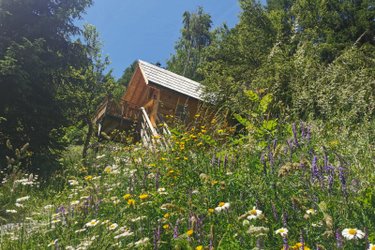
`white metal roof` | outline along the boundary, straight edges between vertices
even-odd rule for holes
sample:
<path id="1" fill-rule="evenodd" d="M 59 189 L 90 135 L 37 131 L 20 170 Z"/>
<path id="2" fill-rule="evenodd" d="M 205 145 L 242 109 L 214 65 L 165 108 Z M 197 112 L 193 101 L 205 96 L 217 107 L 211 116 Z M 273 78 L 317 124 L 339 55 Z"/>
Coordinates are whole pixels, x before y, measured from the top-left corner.
<path id="1" fill-rule="evenodd" d="M 138 59 L 138 64 L 143 74 L 146 79 L 147 83 L 151 82 L 153 83 L 167 88 L 183 94 L 199 100 L 203 100 L 203 92 L 202 85 L 199 83 L 187 78 L 174 73 L 167 70 L 146 62 Z"/>

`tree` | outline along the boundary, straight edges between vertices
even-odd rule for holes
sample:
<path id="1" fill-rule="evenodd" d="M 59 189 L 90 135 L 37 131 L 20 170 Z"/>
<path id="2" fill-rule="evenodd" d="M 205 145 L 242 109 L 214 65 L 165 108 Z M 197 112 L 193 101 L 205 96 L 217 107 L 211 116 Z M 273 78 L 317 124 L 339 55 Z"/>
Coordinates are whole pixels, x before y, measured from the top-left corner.
<path id="1" fill-rule="evenodd" d="M 88 62 L 82 44 L 72 41 L 71 37 L 80 34 L 80 29 L 74 24 L 75 20 L 80 18 L 85 9 L 91 5 L 91 0 L 74 0 L 70 1 L 56 0 L 0 0 L 0 114 L 6 118 L 6 122 L 0 123 L 0 128 L 3 132 L 0 139 L 0 158 L 9 153 L 4 144 L 9 139 L 15 147 L 19 147 L 30 141 L 30 148 L 34 153 L 34 166 L 42 167 L 43 163 L 36 164 L 36 160 L 45 159 L 52 155 L 51 153 L 62 147 L 58 142 L 60 127 L 68 122 L 63 113 L 62 104 L 56 99 L 57 88 L 64 83 L 63 76 L 70 67 L 80 67 Z"/>
<path id="2" fill-rule="evenodd" d="M 167 61 L 167 68 L 174 72 L 195 80 L 202 80 L 201 76 L 197 73 L 197 69 L 201 63 L 205 60 L 205 55 L 203 52 L 204 48 L 210 45 L 212 40 L 212 36 L 210 31 L 212 23 L 210 15 L 204 12 L 203 8 L 199 7 L 196 13 L 184 12 L 183 17 L 183 27 L 181 31 L 181 37 L 175 47 L 176 53 Z"/>
<path id="3" fill-rule="evenodd" d="M 123 74 L 118 80 L 118 84 L 122 85 L 126 87 L 127 87 L 136 69 L 137 63 L 136 59 L 135 61 L 124 70 Z"/>
<path id="4" fill-rule="evenodd" d="M 78 68 L 71 68 L 66 77 L 66 84 L 62 85 L 59 91 L 59 98 L 67 104 L 65 111 L 65 115 L 70 118 L 71 123 L 78 125 L 81 124 L 87 127 L 87 132 L 84 140 L 82 154 L 83 158 L 86 158 L 91 138 L 94 132 L 94 125 L 91 121 L 97 107 L 104 99 L 107 96 L 117 88 L 123 89 L 123 87 L 115 82 L 114 78 L 111 76 L 111 72 L 105 74 L 105 71 L 109 63 L 108 57 L 103 57 L 101 54 L 102 43 L 99 38 L 99 34 L 96 29 L 95 26 L 86 24 L 84 27 L 83 35 L 85 51 L 90 63 L 86 67 Z"/>

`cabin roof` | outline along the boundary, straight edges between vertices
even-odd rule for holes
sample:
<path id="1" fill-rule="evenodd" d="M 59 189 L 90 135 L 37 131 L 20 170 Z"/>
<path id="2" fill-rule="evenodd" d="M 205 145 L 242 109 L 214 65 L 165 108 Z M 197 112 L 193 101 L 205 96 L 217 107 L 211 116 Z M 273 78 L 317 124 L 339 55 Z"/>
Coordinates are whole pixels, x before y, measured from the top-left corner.
<path id="1" fill-rule="evenodd" d="M 197 82 L 164 69 L 144 61 L 138 59 L 138 64 L 144 76 L 147 83 L 151 83 L 162 86 L 175 91 L 181 93 L 185 95 L 199 100 L 203 100 L 203 89 L 201 84 Z"/>

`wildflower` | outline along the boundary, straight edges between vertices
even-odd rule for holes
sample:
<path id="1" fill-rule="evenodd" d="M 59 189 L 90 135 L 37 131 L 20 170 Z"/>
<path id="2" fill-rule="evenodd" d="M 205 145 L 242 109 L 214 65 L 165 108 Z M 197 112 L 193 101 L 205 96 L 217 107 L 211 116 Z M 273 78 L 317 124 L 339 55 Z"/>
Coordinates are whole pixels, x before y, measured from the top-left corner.
<path id="1" fill-rule="evenodd" d="M 57 224 L 58 223 L 62 221 L 59 219 L 53 219 L 51 222 L 51 224 Z"/>
<path id="2" fill-rule="evenodd" d="M 135 200 L 133 199 L 128 199 L 127 203 L 129 204 L 127 205 L 134 206 L 135 204 Z"/>
<path id="3" fill-rule="evenodd" d="M 96 159 L 100 159 L 106 156 L 105 155 L 105 154 L 101 155 L 100 155 L 96 157 Z"/>
<path id="4" fill-rule="evenodd" d="M 196 247 L 195 250 L 203 250 L 204 249 L 202 245 L 200 245 Z"/>
<path id="5" fill-rule="evenodd" d="M 156 167 L 156 164 L 154 163 L 152 163 L 147 166 L 151 167 Z"/>
<path id="6" fill-rule="evenodd" d="M 111 166 L 107 166 L 106 168 L 105 166 L 104 172 L 108 174 L 111 173 L 112 169 Z"/>
<path id="7" fill-rule="evenodd" d="M 115 230 L 118 226 L 118 224 L 116 223 L 111 224 L 108 228 L 108 229 L 112 231 L 113 230 Z"/>
<path id="8" fill-rule="evenodd" d="M 69 185 L 74 186 L 79 184 L 79 182 L 75 180 L 68 180 Z"/>
<path id="9" fill-rule="evenodd" d="M 76 201 L 73 201 L 70 203 L 72 207 L 73 206 L 78 205 L 80 201 L 78 200 L 74 200 Z"/>
<path id="10" fill-rule="evenodd" d="M 118 239 L 123 237 L 132 236 L 134 233 L 130 231 L 126 230 L 124 230 L 126 231 L 118 235 L 114 236 L 114 239 Z"/>
<path id="11" fill-rule="evenodd" d="M 27 200 L 31 197 L 30 196 L 27 196 L 23 197 L 16 199 L 16 202 L 19 203 Z"/>
<path id="12" fill-rule="evenodd" d="M 144 200 L 148 198 L 150 196 L 147 194 L 142 194 L 138 197 L 142 200 Z"/>
<path id="13" fill-rule="evenodd" d="M 265 234 L 269 232 L 269 228 L 263 227 L 256 227 L 252 225 L 251 225 L 248 231 L 249 234 L 252 235 L 260 235 Z M 249 220 L 244 220 L 247 221 Z"/>
<path id="14" fill-rule="evenodd" d="M 131 198 L 133 196 L 130 194 L 126 194 L 122 197 L 126 200 L 127 200 Z"/>
<path id="15" fill-rule="evenodd" d="M 13 213 L 13 214 L 18 212 L 16 211 L 18 210 L 6 210 L 6 213 Z"/>
<path id="16" fill-rule="evenodd" d="M 215 211 L 215 209 L 211 208 L 209 208 L 208 211 L 209 214 L 213 214 Z"/>
<path id="17" fill-rule="evenodd" d="M 162 195 L 164 195 L 169 194 L 167 193 L 165 188 L 158 188 L 157 192 Z"/>
<path id="18" fill-rule="evenodd" d="M 91 181 L 93 178 L 93 176 L 91 175 L 87 175 L 89 176 L 85 176 L 84 179 L 87 181 Z"/>
<path id="19" fill-rule="evenodd" d="M 370 244 L 368 250 L 375 250 L 375 244 Z"/>
<path id="20" fill-rule="evenodd" d="M 49 247 L 56 245 L 58 241 L 58 239 L 56 239 L 52 241 L 48 244 L 48 248 Z"/>
<path id="21" fill-rule="evenodd" d="M 78 233 L 86 231 L 86 228 L 81 228 L 83 229 L 75 230 L 75 233 Z"/>
<path id="22" fill-rule="evenodd" d="M 299 242 L 297 243 L 289 249 L 293 250 L 311 250 L 310 248 L 306 246 L 302 243 Z"/>
<path id="23" fill-rule="evenodd" d="M 102 223 L 101 221 L 101 225 L 104 225 L 109 223 L 110 222 L 107 218 L 107 220 L 104 220 Z"/>
<path id="24" fill-rule="evenodd" d="M 145 216 L 140 216 L 138 217 L 130 220 L 133 222 L 136 222 L 144 219 L 148 217 Z"/>
<path id="25" fill-rule="evenodd" d="M 170 228 L 169 224 L 164 224 L 163 227 L 163 229 L 168 230 Z"/>
<path id="26" fill-rule="evenodd" d="M 360 239 L 364 238 L 365 234 L 363 231 L 356 229 L 351 228 L 347 228 L 342 231 L 342 235 L 347 239 L 349 240 L 356 239 Z"/>
<path id="27" fill-rule="evenodd" d="M 144 238 L 134 243 L 134 244 L 136 247 L 140 245 L 143 245 L 149 242 L 149 238 L 147 237 L 145 238 Z"/>
<path id="28" fill-rule="evenodd" d="M 286 237 L 288 233 L 288 229 L 286 228 L 281 228 L 275 231 L 276 234 L 280 234 L 282 237 Z"/>
<path id="29" fill-rule="evenodd" d="M 24 205 L 20 203 L 15 203 L 15 206 L 18 207 L 24 207 Z"/>
<path id="30" fill-rule="evenodd" d="M 87 227 L 92 227 L 96 226 L 99 222 L 99 220 L 94 219 L 84 225 Z"/>
<path id="31" fill-rule="evenodd" d="M 306 212 L 306 214 L 313 215 L 315 215 L 316 214 L 316 210 L 312 209 L 308 209 Z"/>
<path id="32" fill-rule="evenodd" d="M 167 219 L 171 216 L 169 215 L 171 214 L 167 213 L 162 216 L 166 219 Z"/>
<path id="33" fill-rule="evenodd" d="M 191 237 L 194 233 L 193 229 L 191 229 L 186 232 L 186 233 L 188 237 Z"/>
<path id="34" fill-rule="evenodd" d="M 255 219 L 259 218 L 259 217 L 262 213 L 262 211 L 261 210 L 257 210 L 255 206 L 254 205 L 253 209 L 248 212 L 249 216 L 246 218 L 249 220 Z"/>
<path id="35" fill-rule="evenodd" d="M 215 211 L 219 213 L 220 212 L 225 211 L 223 210 L 228 210 L 230 206 L 230 203 L 220 202 L 218 206 L 218 207 L 215 208 Z"/>

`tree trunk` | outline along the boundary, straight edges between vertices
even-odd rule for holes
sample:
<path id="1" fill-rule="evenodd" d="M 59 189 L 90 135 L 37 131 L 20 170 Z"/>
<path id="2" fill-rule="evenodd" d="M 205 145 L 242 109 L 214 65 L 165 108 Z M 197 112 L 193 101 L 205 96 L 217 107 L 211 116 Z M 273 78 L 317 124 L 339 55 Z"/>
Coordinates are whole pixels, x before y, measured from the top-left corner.
<path id="1" fill-rule="evenodd" d="M 85 159 L 87 156 L 87 154 L 91 138 L 93 134 L 93 131 L 94 127 L 92 123 L 91 119 L 86 117 L 85 120 L 85 121 L 88 126 L 88 132 L 87 132 L 84 144 L 82 153 L 82 157 Z"/>

